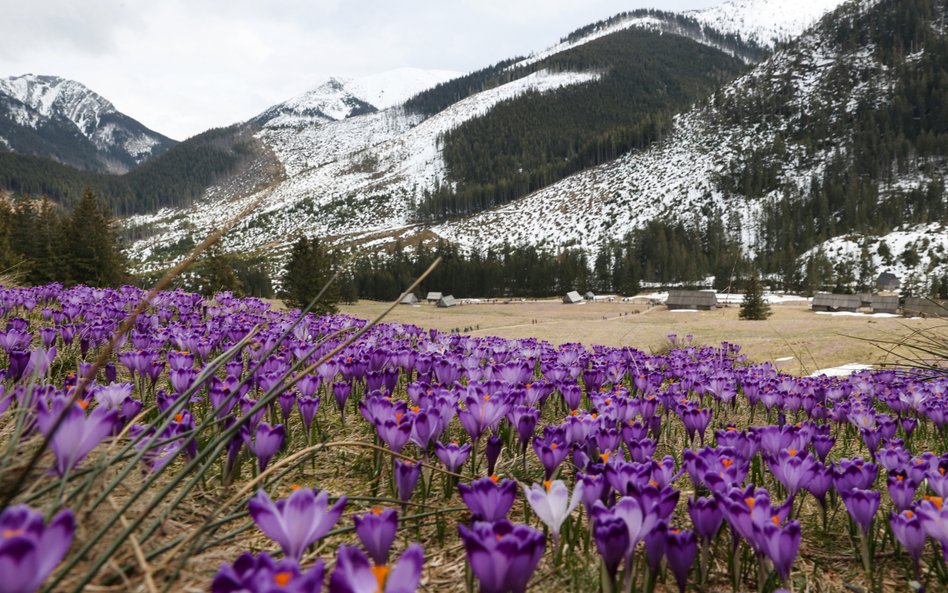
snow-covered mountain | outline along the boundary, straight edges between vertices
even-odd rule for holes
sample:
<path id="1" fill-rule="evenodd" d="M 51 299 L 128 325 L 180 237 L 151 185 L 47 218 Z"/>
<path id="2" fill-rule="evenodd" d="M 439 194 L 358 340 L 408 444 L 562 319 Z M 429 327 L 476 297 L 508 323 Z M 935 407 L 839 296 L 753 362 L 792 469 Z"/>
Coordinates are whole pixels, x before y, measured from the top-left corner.
<path id="1" fill-rule="evenodd" d="M 400 104 L 413 95 L 447 80 L 457 77 L 460 73 L 452 71 L 401 68 L 356 79 L 333 77 L 306 93 L 269 108 L 252 120 L 268 128 L 296 128 L 327 123 L 386 109 Z"/>
<path id="2" fill-rule="evenodd" d="M 336 79 L 260 115 L 260 137 L 285 168 L 286 179 L 269 191 L 262 207 L 230 234 L 228 248 L 241 251 L 264 250 L 279 256 L 299 234 L 318 235 L 336 244 L 371 251 L 399 239 L 405 244 L 442 238 L 474 250 L 503 245 L 579 246 L 592 252 L 653 220 L 679 220 L 699 224 L 718 216 L 741 241 L 747 254 L 754 255 L 765 240 L 764 220 L 782 203 L 802 199 L 834 158 L 847 151 L 846 137 L 823 139 L 816 147 L 788 140 L 805 132 L 817 111 L 835 121 L 846 120 L 872 104 L 886 104 L 896 86 L 896 68 L 883 62 L 872 45 L 840 45 L 836 20 L 828 18 L 705 101 L 677 116 L 671 133 L 649 147 L 571 176 L 501 207 L 432 225 L 415 224 L 413 213 L 418 201 L 450 181 L 442 150 L 443 136 L 465 122 L 484 115 L 501 102 L 534 91 L 541 93 L 596 82 L 604 71 L 542 71 L 474 94 L 429 117 L 403 109 L 396 104 L 411 92 L 387 92 L 388 81 L 372 85 Z M 796 4 L 771 0 L 735 0 L 687 15 L 704 24 L 769 46 L 796 36 L 842 0 L 805 0 Z M 154 228 L 155 234 L 130 246 L 130 255 L 145 270 L 169 264 L 156 257 L 162 246 L 205 235 L 225 216 L 236 213 L 259 194 L 230 198 L 213 187 L 208 198 L 189 208 L 133 218 L 129 224 Z M 667 34 L 670 23 L 661 24 L 648 15 L 599 22 L 516 65 L 525 66 L 634 26 Z M 801 263 L 817 251 L 836 259 L 851 256 L 853 242 L 876 248 L 883 239 L 897 247 L 931 233 L 946 233 L 943 226 L 927 223 L 897 228 L 898 236 L 857 238 L 843 234 L 799 255 Z M 925 188 L 948 171 L 938 162 L 900 169 L 880 183 L 879 194 L 898 196 Z M 777 180 L 760 195 L 742 195 L 732 181 L 749 167 L 762 167 L 751 159 L 757 154 L 769 155 L 779 142 L 785 152 L 777 164 L 767 162 Z M 833 17 L 851 25 L 884 0 L 855 0 Z M 742 109 L 770 103 L 779 95 L 779 106 L 764 116 L 740 116 Z M 722 38 L 709 32 L 701 42 L 712 47 Z M 920 266 L 936 263 L 935 256 L 922 256 Z M 396 105 L 385 110 L 381 95 Z"/>
<path id="3" fill-rule="evenodd" d="M 787 41 L 798 36 L 825 15 L 845 2 L 845 0 L 731 0 L 707 8 L 686 12 L 685 14 L 718 31 L 735 34 L 764 46 L 773 47 L 776 43 Z"/>
<path id="4" fill-rule="evenodd" d="M 115 173 L 122 173 L 164 152 L 176 142 L 147 128 L 133 119 L 117 111 L 110 102 L 78 82 L 53 76 L 27 74 L 0 79 L 0 146 L 14 152 L 52 158 L 60 162 L 80 168 Z"/>

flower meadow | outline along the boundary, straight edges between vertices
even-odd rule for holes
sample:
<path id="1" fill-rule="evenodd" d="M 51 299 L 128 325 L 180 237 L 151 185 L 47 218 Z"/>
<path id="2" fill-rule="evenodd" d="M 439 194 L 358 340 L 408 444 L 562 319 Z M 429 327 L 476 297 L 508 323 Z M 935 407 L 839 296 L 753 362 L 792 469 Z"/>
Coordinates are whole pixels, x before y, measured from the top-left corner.
<path id="1" fill-rule="evenodd" d="M 710 348 L 673 335 L 661 354 L 572 343 L 557 346 L 529 339 L 476 338 L 394 323 L 375 324 L 343 315 L 317 317 L 273 310 L 266 302 L 220 294 L 210 299 L 182 292 L 147 293 L 127 286 L 117 290 L 51 286 L 0 291 L 0 593 L 83 590 L 341 593 L 596 591 L 948 590 L 948 431 L 948 380 L 940 375 L 892 370 L 864 372 L 843 378 L 788 376 L 768 364 L 750 364 L 733 343 Z M 137 307 L 143 309 L 124 333 L 119 329 Z"/>

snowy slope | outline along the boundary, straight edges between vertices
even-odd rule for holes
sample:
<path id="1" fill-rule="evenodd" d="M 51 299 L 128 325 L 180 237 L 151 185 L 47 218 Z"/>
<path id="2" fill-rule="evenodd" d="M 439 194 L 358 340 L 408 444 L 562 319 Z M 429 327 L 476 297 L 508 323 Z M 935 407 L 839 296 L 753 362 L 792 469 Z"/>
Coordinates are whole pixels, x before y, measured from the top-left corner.
<path id="1" fill-rule="evenodd" d="M 245 251 L 265 246 L 284 246 L 302 233 L 327 237 L 394 229 L 408 225 L 413 203 L 422 188 L 429 189 L 444 181 L 446 172 L 439 145 L 439 137 L 470 119 L 482 115 L 498 103 L 529 91 L 546 92 L 569 85 L 586 83 L 598 79 L 598 73 L 549 72 L 541 71 L 515 81 L 474 95 L 423 121 L 417 116 L 404 115 L 398 108 L 354 117 L 305 130 L 305 154 L 296 161 L 291 157 L 299 152 L 282 148 L 297 133 L 289 130 L 263 130 L 260 135 L 271 147 L 287 168 L 288 178 L 272 191 L 263 205 L 228 236 L 228 248 Z M 160 232 L 154 236 L 132 244 L 129 249 L 130 260 L 146 261 L 159 245 L 173 243 L 187 236 L 203 237 L 223 219 L 240 211 L 253 197 L 228 201 L 206 199 L 185 211 L 162 211 L 153 215 L 133 217 L 126 224 L 151 226 Z"/>
<path id="2" fill-rule="evenodd" d="M 765 205 L 806 190 L 812 176 L 819 176 L 835 147 L 829 146 L 814 158 L 805 158 L 802 147 L 788 143 L 787 156 L 780 170 L 781 189 L 755 201 L 725 192 L 717 180 L 752 151 L 770 146 L 777 134 L 786 135 L 800 117 L 764 122 L 724 123 L 719 111 L 739 95 L 746 98 L 787 85 L 788 103 L 798 115 L 814 105 L 829 106 L 838 113 L 853 109 L 870 85 L 864 82 L 841 91 L 831 65 L 845 63 L 853 80 L 871 81 L 883 97 L 891 86 L 891 74 L 865 49 L 840 54 L 830 39 L 817 31 L 778 53 L 724 90 L 718 106 L 712 101 L 676 118 L 675 128 L 671 136 L 647 150 L 624 156 L 614 162 L 577 174 L 505 206 L 433 227 L 432 231 L 439 236 L 468 247 L 482 249 L 507 243 L 515 245 L 580 246 L 594 252 L 607 240 L 617 240 L 653 219 L 700 221 L 718 211 L 732 233 L 739 234 L 748 254 L 759 242 L 758 220 Z M 924 186 L 939 173 L 925 175 L 917 173 L 903 175 L 881 191 L 906 191 Z M 916 234 L 932 231 L 926 228 L 908 230 Z"/>
<path id="3" fill-rule="evenodd" d="M 20 127 L 19 133 L 8 131 L 12 151 L 20 151 L 21 147 L 11 142 L 13 136 L 33 139 L 28 146 L 24 140 L 23 152 L 36 153 L 28 149 L 39 144 L 37 138 L 46 140 L 55 148 L 56 143 L 69 142 L 76 133 L 93 145 L 85 150 L 100 161 L 103 170 L 122 172 L 162 153 L 173 145 L 174 141 L 148 129 L 140 123 L 117 111 L 109 101 L 77 82 L 57 77 L 28 74 L 0 79 L 0 115 L 5 127 Z M 73 147 L 74 152 L 83 148 Z"/>
<path id="4" fill-rule="evenodd" d="M 775 43 L 787 41 L 800 35 L 823 16 L 843 4 L 846 0 L 731 0 L 707 8 L 684 13 L 706 25 L 725 33 L 733 33 L 764 46 L 772 47 Z"/>

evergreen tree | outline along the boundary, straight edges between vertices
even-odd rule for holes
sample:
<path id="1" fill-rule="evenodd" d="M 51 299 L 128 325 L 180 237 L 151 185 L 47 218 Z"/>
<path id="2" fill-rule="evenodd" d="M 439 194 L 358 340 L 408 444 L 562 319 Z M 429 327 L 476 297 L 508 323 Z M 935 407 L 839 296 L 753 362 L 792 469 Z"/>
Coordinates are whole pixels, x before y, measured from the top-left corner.
<path id="1" fill-rule="evenodd" d="M 126 278 L 125 259 L 119 248 L 110 213 L 107 206 L 100 202 L 92 191 L 87 189 L 74 210 L 64 222 L 59 245 L 62 279 L 71 283 L 81 283 L 93 286 L 117 286 Z"/>
<path id="2" fill-rule="evenodd" d="M 283 275 L 283 289 L 284 299 L 288 307 L 303 309 L 315 298 L 331 278 L 334 272 L 331 259 L 318 238 L 308 239 L 302 236 L 294 245 Z M 339 298 L 338 284 L 334 283 L 313 307 L 312 312 L 317 315 L 336 312 Z"/>
<path id="3" fill-rule="evenodd" d="M 218 292 L 232 292 L 241 296 L 241 283 L 235 270 L 236 266 L 236 258 L 231 254 L 224 252 L 219 243 L 209 249 L 198 269 L 198 279 L 201 295 L 210 296 Z"/>
<path id="4" fill-rule="evenodd" d="M 739 318 L 746 320 L 766 320 L 772 313 L 770 306 L 764 298 L 762 286 L 758 274 L 755 272 L 748 281 L 743 302 L 740 308 Z"/>

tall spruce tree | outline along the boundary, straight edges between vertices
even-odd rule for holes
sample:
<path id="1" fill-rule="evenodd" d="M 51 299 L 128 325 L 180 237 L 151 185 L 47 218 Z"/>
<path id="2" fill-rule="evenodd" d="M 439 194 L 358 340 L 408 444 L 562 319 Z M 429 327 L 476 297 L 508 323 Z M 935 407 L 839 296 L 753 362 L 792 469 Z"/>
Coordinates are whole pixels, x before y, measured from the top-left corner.
<path id="1" fill-rule="evenodd" d="M 303 309 L 316 297 L 330 279 L 334 273 L 331 259 L 318 238 L 308 239 L 302 236 L 294 245 L 283 275 L 283 290 L 284 300 L 289 307 Z M 334 282 L 314 306 L 312 313 L 317 314 L 336 313 L 339 298 L 338 285 Z"/>
<path id="2" fill-rule="evenodd" d="M 92 286 L 117 286 L 127 278 L 125 258 L 119 247 L 110 211 L 104 203 L 100 202 L 91 189 L 86 189 L 82 198 L 64 222 L 60 242 L 60 261 L 62 279 L 72 283 L 80 283 Z"/>
<path id="3" fill-rule="evenodd" d="M 772 313 L 771 308 L 764 298 L 763 289 L 758 275 L 755 271 L 749 280 L 745 291 L 744 300 L 740 308 L 739 317 L 745 320 L 766 320 Z"/>

